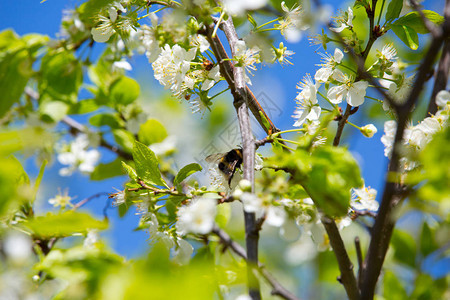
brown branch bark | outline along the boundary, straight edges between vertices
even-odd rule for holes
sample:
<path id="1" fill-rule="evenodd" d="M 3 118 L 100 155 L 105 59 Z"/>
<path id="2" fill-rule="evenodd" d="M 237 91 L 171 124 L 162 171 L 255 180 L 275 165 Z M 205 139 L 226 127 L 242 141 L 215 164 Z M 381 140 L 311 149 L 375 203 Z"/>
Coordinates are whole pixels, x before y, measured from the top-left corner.
<path id="1" fill-rule="evenodd" d="M 250 117 L 248 112 L 247 93 L 244 77 L 245 68 L 233 66 L 233 74 L 235 89 L 232 93 L 234 97 L 234 105 L 238 116 L 243 148 L 243 178 L 247 180 L 251 183 L 253 193 L 254 187 L 255 144 L 251 129 Z M 244 215 L 246 238 L 247 264 L 247 273 L 249 293 L 250 297 L 254 300 L 261 299 L 260 287 L 259 282 L 253 271 L 258 266 L 258 249 L 259 231 L 257 230 L 255 213 L 252 213 L 244 211 Z M 235 56 L 237 51 L 236 44 L 239 39 L 235 30 L 231 16 L 225 21 L 223 21 L 224 27 L 224 31 L 231 49 L 232 55 Z"/>
<path id="2" fill-rule="evenodd" d="M 403 105 L 394 107 L 397 114 L 398 122 L 396 133 L 393 145 L 393 151 L 385 181 L 385 187 L 379 209 L 372 232 L 372 236 L 366 258 L 363 264 L 361 291 L 360 299 L 373 299 L 376 285 L 379 277 L 395 224 L 394 209 L 401 203 L 405 196 L 404 191 L 401 185 L 390 180 L 390 174 L 397 174 L 400 172 L 401 146 L 403 142 L 403 137 L 409 115 L 412 107 L 416 103 L 426 81 L 427 75 L 432 68 L 434 61 L 445 38 L 448 38 L 450 30 L 450 19 L 446 18 L 443 26 L 439 28 L 438 35 L 433 38 L 426 55 L 420 66 L 416 80 L 407 100 Z M 450 4 L 450 0 L 447 0 L 446 10 Z"/>
<path id="3" fill-rule="evenodd" d="M 272 288 L 271 294 L 279 296 L 284 299 L 291 300 L 298 300 L 298 298 L 290 292 L 277 281 L 270 272 L 266 269 L 262 263 L 258 262 L 258 271 L 266 280 L 270 284 Z M 238 255 L 244 259 L 247 259 L 246 251 L 236 242 L 224 231 L 216 227 L 211 231 L 218 236 L 224 245 L 231 248 L 233 252 L 234 252 Z"/>

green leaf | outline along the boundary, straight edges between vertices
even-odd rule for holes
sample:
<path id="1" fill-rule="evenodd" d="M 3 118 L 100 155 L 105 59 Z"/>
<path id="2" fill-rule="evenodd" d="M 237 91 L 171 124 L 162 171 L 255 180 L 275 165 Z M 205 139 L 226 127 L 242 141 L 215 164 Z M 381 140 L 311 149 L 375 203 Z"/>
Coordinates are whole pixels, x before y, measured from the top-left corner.
<path id="1" fill-rule="evenodd" d="M 68 104 L 64 102 L 60 101 L 45 101 L 39 106 L 39 110 L 45 121 L 48 117 L 50 119 L 46 121 L 58 122 L 61 120 L 68 114 L 69 108 Z"/>
<path id="2" fill-rule="evenodd" d="M 101 163 L 97 165 L 92 173 L 91 172 L 90 178 L 91 180 L 98 181 L 118 176 L 120 176 L 124 175 L 122 168 L 121 160 L 120 158 L 116 158 L 116 159 L 108 163 Z"/>
<path id="3" fill-rule="evenodd" d="M 137 99 L 140 93 L 140 87 L 138 83 L 133 79 L 125 76 L 121 77 L 112 84 L 110 88 L 110 100 L 117 104 L 127 105 L 130 104 Z"/>
<path id="4" fill-rule="evenodd" d="M 259 114 L 263 123 L 263 124 L 267 131 L 268 133 L 271 129 L 271 126 L 268 120 L 265 115 L 262 111 L 259 111 Z"/>
<path id="5" fill-rule="evenodd" d="M 395 230 L 391 240 L 391 243 L 394 249 L 394 255 L 395 259 L 402 263 L 414 268 L 416 264 L 416 243 L 413 237 L 409 233 L 397 229 Z"/>
<path id="6" fill-rule="evenodd" d="M 165 128 L 158 120 L 154 119 L 149 119 L 144 123 L 140 125 L 140 128 L 138 134 L 139 141 L 147 145 L 149 145 L 162 142 L 168 135 L 166 130 Z"/>
<path id="7" fill-rule="evenodd" d="M 98 109 L 99 107 L 95 99 L 87 99 L 80 101 L 73 105 L 71 107 L 68 114 L 84 114 L 92 112 Z"/>
<path id="8" fill-rule="evenodd" d="M 414 290 L 409 297 L 403 299 L 416 299 L 420 300 L 425 299 L 446 299 L 445 294 L 448 293 L 448 276 L 438 279 L 433 279 L 430 275 L 419 273 L 415 279 L 413 286 Z"/>
<path id="9" fill-rule="evenodd" d="M 12 165 L 10 165 L 11 170 L 8 173 L 10 177 L 12 177 L 15 181 L 17 185 L 28 185 L 30 184 L 30 180 L 28 175 L 24 169 L 21 163 L 16 157 L 12 156 L 9 159 Z"/>
<path id="10" fill-rule="evenodd" d="M 391 21 L 399 17 L 401 11 L 403 7 L 403 0 L 392 0 L 389 4 L 387 10 L 385 18 L 387 23 L 388 22 Z"/>
<path id="11" fill-rule="evenodd" d="M 407 26 L 403 25 L 397 25 L 391 24 L 391 28 L 396 35 L 409 47 L 413 50 L 417 50 L 419 45 L 419 42 L 417 33 L 411 28 Z"/>
<path id="12" fill-rule="evenodd" d="M 394 273 L 390 271 L 386 271 L 383 277 L 383 293 L 386 299 L 398 300 L 409 299 L 407 294 L 405 288 Z"/>
<path id="13" fill-rule="evenodd" d="M 10 53 L 0 53 L 0 93 L 1 97 L 0 106 L 0 118 L 12 107 L 14 103 L 18 102 L 32 73 L 32 68 L 33 60 L 29 55 L 27 49 L 23 49 Z"/>
<path id="14" fill-rule="evenodd" d="M 63 51 L 61 52 L 50 52 L 42 58 L 41 67 L 41 74 L 39 84 L 39 90 L 42 98 L 46 96 L 52 100 L 58 100 L 71 103 L 76 103 L 78 91 L 82 83 L 83 77 L 81 62 L 77 59 L 71 51 Z"/>
<path id="15" fill-rule="evenodd" d="M 86 213 L 71 211 L 68 211 L 56 214 L 48 213 L 44 216 L 40 216 L 33 219 L 23 225 L 30 230 L 35 236 L 44 238 L 49 237 L 63 237 L 70 236 L 77 233 L 85 233 L 91 229 L 97 229 L 102 230 L 107 228 L 108 226 L 107 222 L 96 220 L 90 215 Z"/>
<path id="16" fill-rule="evenodd" d="M 117 115 L 110 113 L 102 113 L 94 115 L 88 120 L 90 124 L 97 127 L 108 126 L 112 129 L 117 129 L 123 127 L 123 122 Z"/>
<path id="17" fill-rule="evenodd" d="M 122 166 L 123 168 L 127 173 L 130 178 L 131 179 L 137 181 L 138 177 L 138 176 L 135 169 L 130 166 L 126 163 L 122 161 Z"/>
<path id="18" fill-rule="evenodd" d="M 112 130 L 113 135 L 116 142 L 123 150 L 129 153 L 132 153 L 133 149 L 134 139 L 134 137 L 129 131 L 120 129 L 116 129 Z"/>
<path id="19" fill-rule="evenodd" d="M 351 194 L 351 189 L 361 187 L 363 183 L 361 177 L 358 164 L 348 150 L 342 148 L 330 147 L 322 147 L 313 152 L 311 164 L 311 168 L 303 185 L 311 197 L 318 206 L 325 214 L 336 217 L 347 215 Z M 306 159 L 302 154 L 301 159 Z"/>
<path id="20" fill-rule="evenodd" d="M 420 239 L 420 251 L 424 258 L 430 254 L 438 249 L 439 247 L 436 242 L 434 238 L 435 232 L 432 231 L 429 226 L 426 222 L 424 222 L 422 228 Z"/>
<path id="21" fill-rule="evenodd" d="M 174 185 L 176 186 L 178 185 L 189 176 L 197 172 L 202 170 L 202 168 L 199 164 L 195 163 L 192 163 L 185 166 L 179 171 L 174 180 Z"/>
<path id="22" fill-rule="evenodd" d="M 132 154 L 136 165 L 136 172 L 139 177 L 143 180 L 154 185 L 156 185 L 168 187 L 162 178 L 158 165 L 158 161 L 155 154 L 145 145 L 137 141 L 135 141 Z"/>
<path id="23" fill-rule="evenodd" d="M 411 12 L 395 21 L 393 24 L 399 26 L 406 26 L 413 30 L 413 31 L 417 33 L 424 34 L 429 33 L 429 32 L 424 23 L 421 16 L 420 16 L 419 12 L 415 11 Z M 437 25 L 444 23 L 444 18 L 437 13 L 433 11 L 427 10 L 422 10 L 423 13 L 428 20 Z"/>

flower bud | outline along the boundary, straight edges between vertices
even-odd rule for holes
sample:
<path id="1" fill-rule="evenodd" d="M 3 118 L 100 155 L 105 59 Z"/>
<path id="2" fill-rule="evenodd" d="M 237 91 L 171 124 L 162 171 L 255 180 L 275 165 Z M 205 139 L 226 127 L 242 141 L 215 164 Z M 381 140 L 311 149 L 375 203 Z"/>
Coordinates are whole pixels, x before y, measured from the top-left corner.
<path id="1" fill-rule="evenodd" d="M 246 179 L 242 179 L 239 183 L 239 187 L 242 191 L 247 192 L 251 192 L 251 189 L 252 185 L 250 181 Z"/>
<path id="2" fill-rule="evenodd" d="M 377 128 L 372 124 L 368 124 L 360 128 L 361 133 L 366 137 L 371 138 L 377 132 Z"/>

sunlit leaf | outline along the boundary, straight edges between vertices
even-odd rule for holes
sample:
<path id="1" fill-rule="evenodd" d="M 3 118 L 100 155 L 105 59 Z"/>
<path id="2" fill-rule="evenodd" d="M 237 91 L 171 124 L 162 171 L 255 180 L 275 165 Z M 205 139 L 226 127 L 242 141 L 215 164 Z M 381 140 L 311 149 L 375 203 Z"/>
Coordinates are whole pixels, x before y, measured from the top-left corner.
<path id="1" fill-rule="evenodd" d="M 149 145 L 162 142 L 168 136 L 167 132 L 165 128 L 158 120 L 154 119 L 150 119 L 145 122 L 146 123 L 141 124 L 139 130 L 138 135 L 139 141 L 143 143 L 144 144 Z"/>
<path id="2" fill-rule="evenodd" d="M 202 170 L 202 168 L 199 164 L 195 163 L 192 163 L 185 166 L 179 171 L 174 180 L 174 185 L 176 186 L 179 184 L 188 177 L 193 174 Z"/>
<path id="3" fill-rule="evenodd" d="M 70 236 L 77 233 L 85 233 L 91 229 L 97 229 L 101 230 L 105 229 L 109 226 L 106 222 L 95 219 L 90 215 L 86 213 L 71 211 L 68 211 L 54 214 L 49 212 L 44 216 L 38 216 L 23 225 L 30 230 L 32 234 L 41 237 L 61 237 Z"/>
<path id="4" fill-rule="evenodd" d="M 143 180 L 154 185 L 167 186 L 167 185 L 162 178 L 158 165 L 158 161 L 155 154 L 145 145 L 137 141 L 135 141 L 132 154 L 136 165 L 136 171 L 138 176 Z"/>

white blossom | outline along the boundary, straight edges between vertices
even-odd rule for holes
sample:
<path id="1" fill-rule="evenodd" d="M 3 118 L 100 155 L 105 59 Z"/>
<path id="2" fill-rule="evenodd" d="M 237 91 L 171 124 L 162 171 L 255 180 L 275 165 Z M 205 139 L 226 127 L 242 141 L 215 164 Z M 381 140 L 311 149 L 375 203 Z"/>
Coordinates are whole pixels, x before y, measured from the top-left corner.
<path id="1" fill-rule="evenodd" d="M 220 72 L 220 68 L 219 65 L 217 65 L 214 67 L 208 72 L 207 79 L 203 82 L 201 90 L 209 90 L 215 83 L 219 81 L 221 76 Z"/>
<path id="2" fill-rule="evenodd" d="M 316 81 L 321 82 L 327 82 L 329 78 L 329 77 L 333 75 L 336 69 L 336 66 L 340 64 L 344 56 L 343 52 L 338 48 L 336 48 L 333 56 L 329 55 L 328 53 L 322 54 L 321 53 L 322 59 L 322 63 L 317 66 L 321 66 L 321 68 L 316 72 L 314 77 Z"/>
<path id="3" fill-rule="evenodd" d="M 376 200 L 377 191 L 375 189 L 368 187 L 364 187 L 357 189 L 353 189 L 353 196 L 351 200 L 351 204 L 352 208 L 358 211 L 377 211 L 379 206 L 379 204 Z"/>
<path id="4" fill-rule="evenodd" d="M 249 49 L 247 47 L 245 41 L 239 40 L 234 44 L 235 50 L 235 54 L 234 59 L 236 62 L 235 67 L 243 67 L 248 73 L 253 74 L 250 72 L 256 70 L 255 63 L 260 63 L 260 59 L 259 54 L 260 50 L 256 47 Z M 244 77 L 246 82 L 251 85 L 251 80 L 244 71 Z"/>
<path id="5" fill-rule="evenodd" d="M 293 116 L 296 120 L 294 126 L 298 127 L 302 125 L 305 120 L 315 121 L 319 119 L 321 111 L 321 109 L 318 103 L 317 97 L 318 83 L 314 84 L 310 76 L 308 74 L 298 86 L 297 84 L 297 89 L 301 90 L 299 94 L 297 95 L 296 100 L 298 106 L 294 112 L 294 116 Z"/>
<path id="6" fill-rule="evenodd" d="M 89 140 L 87 134 L 79 134 L 76 138 L 71 144 L 61 148 L 57 156 L 57 160 L 63 165 L 67 165 L 67 167 L 61 168 L 58 173 L 62 176 L 69 176 L 78 168 L 81 172 L 86 173 L 90 173 L 94 170 L 95 166 L 99 159 L 100 155 L 99 151 L 94 149 L 88 150 L 87 149 L 89 146 Z"/>
<path id="7" fill-rule="evenodd" d="M 210 232 L 213 228 L 216 214 L 216 210 L 217 200 L 210 198 L 202 197 L 204 198 L 197 198 L 192 200 L 192 202 L 185 206 L 180 207 L 177 213 L 178 219 L 176 226 L 178 231 L 182 236 L 188 233 L 201 234 L 206 234 Z"/>
<path id="8" fill-rule="evenodd" d="M 352 78 L 348 77 L 338 70 L 337 69 L 333 76 L 335 80 L 336 80 L 344 84 L 338 86 L 334 86 L 329 89 L 327 95 L 328 99 L 334 104 L 338 104 L 342 102 L 345 97 L 348 104 L 354 107 L 360 106 L 364 103 L 364 99 L 368 85 L 368 81 L 360 81 L 354 82 Z"/>
<path id="9" fill-rule="evenodd" d="M 197 47 L 200 51 L 202 53 L 209 49 L 210 45 L 208 41 L 204 35 L 198 34 L 192 37 L 190 41 L 192 45 L 192 46 Z"/>
<path id="10" fill-rule="evenodd" d="M 179 95 L 183 92 L 182 89 L 186 79 L 186 74 L 190 68 L 190 63 L 195 57 L 197 48 L 192 48 L 188 51 L 176 44 L 171 48 L 167 43 L 161 50 L 161 52 L 157 59 L 152 64 L 155 78 L 166 88 L 170 88 L 175 95 Z"/>
<path id="11" fill-rule="evenodd" d="M 346 28 L 352 28 L 353 26 L 352 22 L 353 18 L 353 12 L 351 8 L 349 6 L 347 12 L 344 12 L 343 15 L 338 18 L 337 19 L 336 21 L 339 26 L 337 27 L 331 27 L 330 30 L 336 32 L 340 32 L 344 30 Z"/>
<path id="12" fill-rule="evenodd" d="M 396 104 L 400 105 L 406 102 L 407 98 L 408 97 L 413 85 L 415 77 L 414 76 L 410 76 L 410 77 L 405 78 L 399 83 L 399 87 L 396 83 L 392 82 L 389 85 L 388 93 Z M 388 110 L 389 108 L 387 101 L 384 101 L 383 106 L 384 110 Z"/>
<path id="13" fill-rule="evenodd" d="M 152 12 L 149 16 L 152 26 L 143 25 L 141 30 L 139 32 L 139 37 L 145 50 L 146 56 L 150 63 L 153 63 L 157 58 L 161 51 L 159 44 L 156 38 L 155 29 L 158 24 L 158 17 Z"/>

